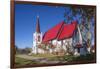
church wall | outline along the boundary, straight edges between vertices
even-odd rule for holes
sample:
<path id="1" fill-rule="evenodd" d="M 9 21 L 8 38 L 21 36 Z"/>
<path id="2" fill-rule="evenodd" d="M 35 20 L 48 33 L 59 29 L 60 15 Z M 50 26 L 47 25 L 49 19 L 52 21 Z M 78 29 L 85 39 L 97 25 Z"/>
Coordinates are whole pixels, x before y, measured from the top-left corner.
<path id="1" fill-rule="evenodd" d="M 53 45 L 57 46 L 56 47 L 54 51 L 56 52 L 60 50 L 61 50 L 61 48 L 65 50 L 66 52 L 67 48 L 66 50 L 66 45 L 68 45 L 67 41 L 68 43 L 69 41 L 70 48 L 72 48 L 72 38 L 68 38 L 70 39 L 59 40 L 61 41 L 55 40 L 57 39 L 50 41 Z M 63 40 L 63 45 L 62 43 Z"/>
<path id="2" fill-rule="evenodd" d="M 40 54 L 44 54 L 45 52 L 43 49 L 39 48 L 38 49 L 38 53 Z"/>
<path id="3" fill-rule="evenodd" d="M 55 38 L 53 41 L 52 39 L 52 44 L 55 45 L 57 45 L 57 40 Z"/>
<path id="4" fill-rule="evenodd" d="M 37 47 L 40 43 L 41 45 L 42 39 L 42 33 L 38 33 L 36 32 L 34 33 L 33 34 L 33 48 L 31 49 L 33 49 L 32 53 L 36 54 L 37 52 L 41 53 L 45 53 L 44 52 L 43 50 L 38 48 L 38 52 L 37 49 Z M 38 41 L 38 36 L 40 36 L 40 41 Z"/>

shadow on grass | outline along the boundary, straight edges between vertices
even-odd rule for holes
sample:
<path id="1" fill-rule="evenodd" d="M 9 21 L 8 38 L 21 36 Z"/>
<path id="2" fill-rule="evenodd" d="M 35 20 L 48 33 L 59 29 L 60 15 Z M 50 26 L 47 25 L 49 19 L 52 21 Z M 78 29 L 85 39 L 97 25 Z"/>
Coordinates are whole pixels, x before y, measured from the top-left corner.
<path id="1" fill-rule="evenodd" d="M 64 60 L 69 62 L 72 61 L 91 61 L 95 59 L 95 54 L 85 54 L 87 55 L 83 55 L 77 56 L 67 55 L 63 57 Z"/>

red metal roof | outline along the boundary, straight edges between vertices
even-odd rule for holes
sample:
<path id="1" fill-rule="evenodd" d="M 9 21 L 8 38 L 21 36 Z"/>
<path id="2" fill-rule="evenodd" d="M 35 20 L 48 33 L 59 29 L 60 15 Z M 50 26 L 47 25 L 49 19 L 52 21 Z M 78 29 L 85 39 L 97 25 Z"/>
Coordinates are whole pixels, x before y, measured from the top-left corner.
<path id="1" fill-rule="evenodd" d="M 55 26 L 47 31 L 44 35 L 43 38 L 43 42 L 45 42 L 51 40 L 56 39 L 58 34 L 59 34 L 59 32 L 64 23 L 65 22 L 61 22 Z"/>
<path id="2" fill-rule="evenodd" d="M 62 31 L 59 36 L 58 39 L 59 40 L 66 39 L 64 38 L 69 38 L 73 36 L 74 31 L 76 28 L 77 23 L 75 22 L 70 23 L 72 24 L 64 24 Z"/>
<path id="3" fill-rule="evenodd" d="M 78 22 L 74 21 L 70 24 L 66 24 L 63 22 L 61 22 L 46 32 L 43 37 L 43 42 L 45 42 L 55 39 L 62 40 L 63 39 L 72 37 L 74 30 L 76 29 L 77 23 Z"/>

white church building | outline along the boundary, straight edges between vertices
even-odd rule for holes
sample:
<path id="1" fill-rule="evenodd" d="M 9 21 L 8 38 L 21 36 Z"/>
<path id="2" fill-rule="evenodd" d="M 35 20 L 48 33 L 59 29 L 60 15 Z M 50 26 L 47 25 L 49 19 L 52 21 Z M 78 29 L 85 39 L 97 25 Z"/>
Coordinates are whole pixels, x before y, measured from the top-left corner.
<path id="1" fill-rule="evenodd" d="M 67 53 L 66 54 L 74 53 L 72 54 L 74 55 L 80 55 L 80 48 L 82 48 L 82 37 L 79 26 L 78 25 L 77 21 L 73 21 L 72 23 L 68 24 L 67 24 L 63 21 L 59 23 L 55 26 L 50 29 L 43 34 L 42 33 L 40 30 L 39 17 L 40 16 L 37 16 L 36 29 L 36 30 L 33 34 L 33 49 L 32 53 L 36 54 L 41 53 L 39 54 L 47 53 L 48 50 L 48 53 L 55 53 L 53 52 L 58 53 L 63 51 Z M 41 46 L 45 46 L 47 50 L 46 50 L 42 48 L 41 47 Z M 75 37 L 78 36 L 78 40 L 75 40 Z M 53 46 L 55 48 L 50 48 L 49 46 Z"/>

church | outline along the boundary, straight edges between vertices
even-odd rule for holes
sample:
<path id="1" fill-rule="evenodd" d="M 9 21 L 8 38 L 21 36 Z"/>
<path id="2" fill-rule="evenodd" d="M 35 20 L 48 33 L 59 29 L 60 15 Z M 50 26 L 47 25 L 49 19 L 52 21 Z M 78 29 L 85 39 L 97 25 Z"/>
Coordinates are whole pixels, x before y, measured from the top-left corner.
<path id="1" fill-rule="evenodd" d="M 42 33 L 40 30 L 39 17 L 40 16 L 37 16 L 36 29 L 36 30 L 33 34 L 33 46 L 32 51 L 33 49 L 32 53 L 37 54 L 43 54 L 47 53 L 58 54 L 63 53 L 69 55 L 67 54 L 80 55 L 80 49 L 83 48 L 82 43 L 82 37 L 80 29 L 78 25 L 77 21 L 73 21 L 69 24 L 68 24 L 63 21 L 59 22 L 58 24 L 47 31 L 43 34 Z"/>

